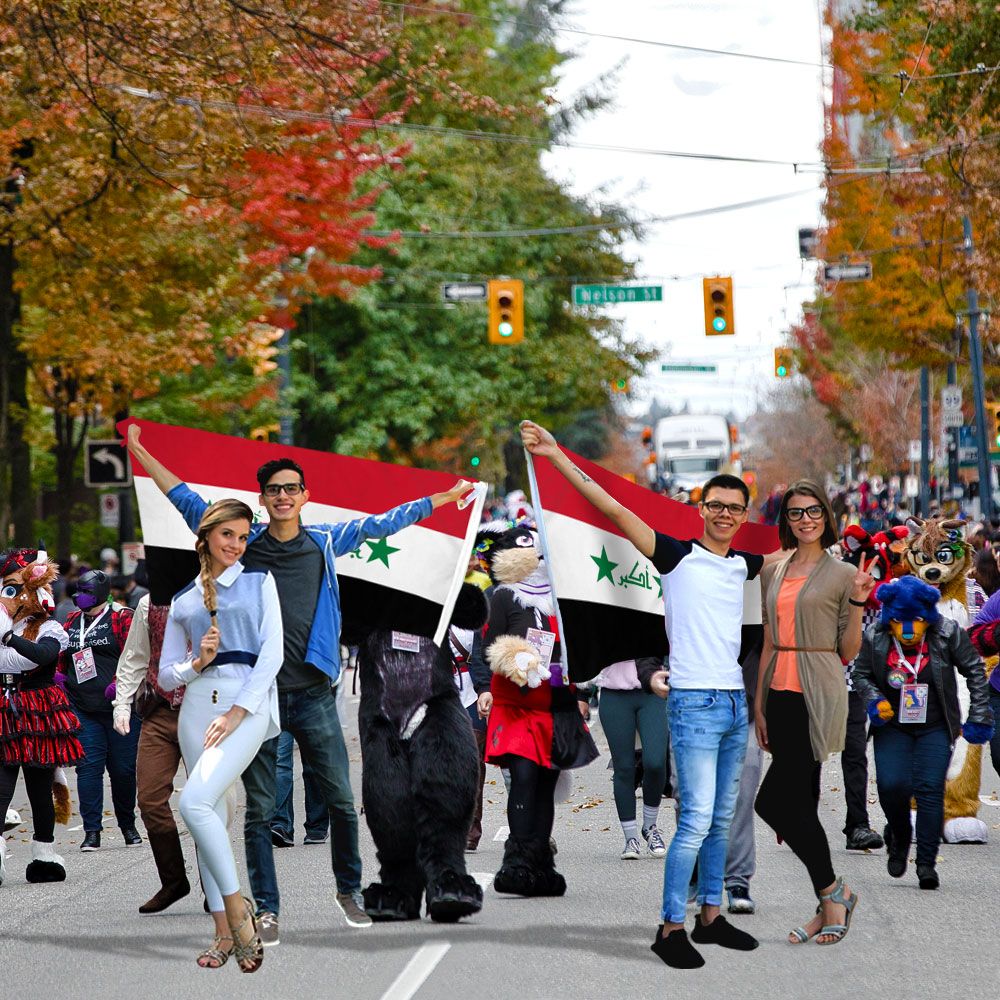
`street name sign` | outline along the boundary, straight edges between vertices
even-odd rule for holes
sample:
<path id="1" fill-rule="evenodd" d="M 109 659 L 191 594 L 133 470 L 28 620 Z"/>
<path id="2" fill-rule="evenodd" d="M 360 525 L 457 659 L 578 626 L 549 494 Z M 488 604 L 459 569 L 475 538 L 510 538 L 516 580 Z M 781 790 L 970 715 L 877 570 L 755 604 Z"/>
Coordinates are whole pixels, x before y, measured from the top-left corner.
<path id="1" fill-rule="evenodd" d="M 713 364 L 699 364 L 671 363 L 669 364 L 661 364 L 661 371 L 666 372 L 689 373 L 717 373 L 717 366 Z"/>
<path id="2" fill-rule="evenodd" d="M 844 264 L 823 264 L 824 281 L 831 282 L 851 282 L 872 280 L 872 266 L 870 261 Z"/>
<path id="3" fill-rule="evenodd" d="M 95 441 L 89 440 L 85 444 L 85 486 L 90 487 L 127 487 L 131 485 L 132 479 L 125 442 L 118 440 Z"/>
<path id="4" fill-rule="evenodd" d="M 442 298 L 447 302 L 472 301 L 487 301 L 487 282 L 450 282 L 441 284 Z"/>
<path id="5" fill-rule="evenodd" d="M 578 305 L 629 304 L 662 301 L 662 286 L 611 285 L 598 284 L 594 285 L 572 285 L 573 304 Z"/>

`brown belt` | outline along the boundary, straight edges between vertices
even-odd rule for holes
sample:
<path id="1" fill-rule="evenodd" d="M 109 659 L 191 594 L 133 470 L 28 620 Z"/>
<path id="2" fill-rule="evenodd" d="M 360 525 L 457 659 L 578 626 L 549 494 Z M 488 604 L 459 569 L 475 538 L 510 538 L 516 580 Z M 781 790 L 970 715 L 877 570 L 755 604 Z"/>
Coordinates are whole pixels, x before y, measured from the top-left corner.
<path id="1" fill-rule="evenodd" d="M 784 651 L 815 653 L 837 653 L 837 649 L 827 648 L 801 647 L 791 646 L 775 646 L 774 649 L 779 652 Z"/>

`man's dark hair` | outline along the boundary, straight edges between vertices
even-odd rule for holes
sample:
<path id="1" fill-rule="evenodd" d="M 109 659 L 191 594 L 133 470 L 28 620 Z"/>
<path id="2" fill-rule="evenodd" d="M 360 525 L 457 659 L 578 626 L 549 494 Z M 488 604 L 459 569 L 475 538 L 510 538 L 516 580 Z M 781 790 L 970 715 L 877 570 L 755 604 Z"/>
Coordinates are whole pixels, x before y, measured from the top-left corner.
<path id="1" fill-rule="evenodd" d="M 706 503 L 709 498 L 709 493 L 712 489 L 739 490 L 743 495 L 745 504 L 750 505 L 750 495 L 749 488 L 743 480 L 730 474 L 719 474 L 709 479 L 702 488 L 702 503 Z"/>
<path id="2" fill-rule="evenodd" d="M 264 494 L 264 489 L 271 477 L 281 470 L 292 470 L 298 473 L 304 489 L 305 488 L 304 473 L 300 466 L 290 458 L 284 457 L 266 462 L 257 470 L 257 479 L 260 489 L 260 493 Z"/>

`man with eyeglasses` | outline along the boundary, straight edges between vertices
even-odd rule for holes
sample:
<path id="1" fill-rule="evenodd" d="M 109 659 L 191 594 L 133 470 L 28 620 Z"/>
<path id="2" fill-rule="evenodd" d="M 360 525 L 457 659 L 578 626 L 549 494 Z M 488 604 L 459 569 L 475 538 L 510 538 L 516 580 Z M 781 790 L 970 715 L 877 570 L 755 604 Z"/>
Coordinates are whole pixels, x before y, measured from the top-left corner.
<path id="1" fill-rule="evenodd" d="M 336 882 L 336 901 L 350 926 L 367 928 L 373 921 L 364 911 L 361 895 L 361 861 L 358 846 L 358 819 L 350 784 L 349 760 L 331 685 L 340 676 L 341 607 L 334 559 L 357 549 L 365 539 L 388 537 L 467 493 L 472 485 L 461 480 L 452 490 L 403 504 L 385 513 L 338 524 L 301 525 L 300 512 L 310 498 L 302 468 L 289 457 L 266 462 L 257 472 L 260 505 L 266 510 L 269 522 L 253 524 L 243 561 L 247 568 L 271 571 L 277 586 L 284 633 L 284 660 L 277 679 L 282 730 L 293 734 L 303 758 L 310 766 L 330 813 L 332 866 Z M 248 874 L 256 904 L 259 930 L 264 945 L 278 945 L 279 896 L 270 826 L 276 808 L 276 766 L 278 737 L 265 742 L 242 776 L 246 794 L 245 840 Z M 139 426 L 129 426 L 128 445 L 132 454 L 185 519 L 191 530 L 196 530 L 208 503 L 156 460 L 141 443 Z"/>
<path id="2" fill-rule="evenodd" d="M 545 457 L 599 511 L 610 519 L 661 574 L 670 665 L 667 707 L 678 797 L 678 825 L 665 859 L 662 923 L 651 948 L 667 965 L 677 968 L 700 968 L 705 962 L 691 941 L 748 951 L 758 947 L 757 939 L 729 924 L 720 912 L 730 827 L 737 800 L 748 738 L 749 716 L 740 658 L 744 607 L 744 584 L 758 576 L 766 557 L 731 549 L 731 542 L 748 516 L 749 490 L 741 480 L 731 475 L 716 475 L 705 483 L 699 508 L 705 525 L 700 539 L 680 540 L 656 531 L 617 501 L 568 459 L 549 431 L 527 420 L 521 424 L 522 442 L 532 455 Z M 684 927 L 688 888 L 697 859 L 698 863 L 698 902 L 701 908 L 690 941 Z M 667 673 L 654 673 L 650 686 L 659 694 L 667 693 Z"/>

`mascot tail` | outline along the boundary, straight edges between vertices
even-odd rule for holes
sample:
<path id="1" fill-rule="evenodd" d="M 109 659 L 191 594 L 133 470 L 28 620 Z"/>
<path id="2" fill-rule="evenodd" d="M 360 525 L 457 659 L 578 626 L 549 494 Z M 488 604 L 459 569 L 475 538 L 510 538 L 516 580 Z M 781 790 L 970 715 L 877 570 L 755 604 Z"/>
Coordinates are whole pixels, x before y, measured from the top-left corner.
<path id="1" fill-rule="evenodd" d="M 52 793 L 55 810 L 55 821 L 62 825 L 68 824 L 72 812 L 70 795 L 67 778 L 64 769 L 56 768 L 54 772 L 52 789 Z"/>

